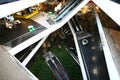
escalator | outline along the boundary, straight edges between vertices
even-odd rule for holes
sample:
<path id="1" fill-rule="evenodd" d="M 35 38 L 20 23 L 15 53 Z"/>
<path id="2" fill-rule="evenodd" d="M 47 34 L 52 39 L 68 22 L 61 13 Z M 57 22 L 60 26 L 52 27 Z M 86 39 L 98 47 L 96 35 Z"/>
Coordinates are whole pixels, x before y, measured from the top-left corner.
<path id="1" fill-rule="evenodd" d="M 55 66 L 51 60 L 48 60 L 47 62 L 52 71 L 55 75 L 57 79 L 58 80 L 63 80 L 60 74 Z"/>
<path id="2" fill-rule="evenodd" d="M 61 20 L 63 19 L 61 18 L 64 18 L 72 9 L 73 11 L 73 8 L 77 6 L 82 0 L 73 0 L 69 3 L 60 11 L 59 12 L 55 19 L 56 23 L 57 22 Z"/>
<path id="3" fill-rule="evenodd" d="M 103 49 L 102 49 L 100 44 L 101 44 L 100 36 L 98 30 L 96 23 L 95 16 L 93 14 L 89 13 L 87 14 L 90 14 L 92 17 L 90 21 L 93 22 L 87 25 L 89 27 L 86 27 L 84 31 L 84 29 L 78 31 L 77 28 L 81 26 L 78 26 L 78 22 L 81 23 L 78 21 L 76 22 L 75 18 L 72 18 L 69 22 L 70 24 L 68 25 L 72 26 L 72 28 L 77 39 L 78 44 L 80 53 L 81 54 L 85 69 L 85 70 L 87 77 L 88 80 L 110 80 L 109 77 L 107 68 L 105 59 Z M 84 32 L 84 34 L 80 34 L 83 32 Z M 88 18 L 89 20 L 89 17 Z"/>
<path id="4" fill-rule="evenodd" d="M 54 57 L 51 58 L 54 60 L 54 61 L 56 65 L 59 69 L 62 74 L 62 76 L 64 79 L 65 80 L 70 80 L 70 78 L 69 78 L 67 73 L 58 59 L 54 56 Z"/>
<path id="5" fill-rule="evenodd" d="M 69 76 L 68 77 L 68 73 L 67 73 L 62 65 L 56 56 L 50 51 L 43 55 L 44 59 L 45 57 L 46 62 L 55 76 L 57 80 L 71 80 Z"/>

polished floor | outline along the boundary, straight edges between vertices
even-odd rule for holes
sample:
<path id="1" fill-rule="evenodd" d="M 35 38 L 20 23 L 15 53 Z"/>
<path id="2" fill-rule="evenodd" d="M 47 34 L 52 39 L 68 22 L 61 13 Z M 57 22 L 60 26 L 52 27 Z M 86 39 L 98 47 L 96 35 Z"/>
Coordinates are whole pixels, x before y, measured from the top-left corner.
<path id="1" fill-rule="evenodd" d="M 30 38 L 31 37 L 32 37 L 37 34 L 45 30 L 46 28 L 34 21 L 30 19 L 26 20 L 23 19 L 23 21 L 21 18 L 20 22 L 21 20 L 21 24 L 19 24 L 15 25 L 13 29 L 11 29 L 3 28 L 4 33 L 3 31 L 0 36 L 1 37 L 0 40 L 0 44 L 11 47 L 14 47 L 26 40 Z M 29 32 L 28 27 L 29 26 L 32 25 L 35 27 L 35 31 L 31 32 Z M 0 27 L 4 27 L 5 26 L 0 26 Z"/>

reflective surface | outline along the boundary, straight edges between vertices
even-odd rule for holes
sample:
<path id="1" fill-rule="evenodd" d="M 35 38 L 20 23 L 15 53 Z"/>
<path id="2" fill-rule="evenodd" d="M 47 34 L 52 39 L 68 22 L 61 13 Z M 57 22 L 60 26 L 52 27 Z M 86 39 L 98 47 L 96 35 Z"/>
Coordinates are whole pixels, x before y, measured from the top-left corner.
<path id="1" fill-rule="evenodd" d="M 101 43 L 100 37 L 96 23 L 95 16 L 94 17 L 94 12 L 88 12 L 88 13 L 77 16 L 79 17 L 79 22 L 80 22 L 82 27 L 83 27 L 85 31 L 91 34 L 92 34 L 92 36 L 81 39 L 78 39 L 78 41 L 81 53 L 83 59 L 87 74 L 88 78 L 88 79 L 93 80 L 109 80 L 109 76 L 107 68 L 105 59 L 103 49 Z M 84 39 L 88 42 L 85 45 L 83 44 Z M 78 37 L 79 37 L 78 33 L 77 36 Z"/>
<path id="2" fill-rule="evenodd" d="M 0 35 L 0 44 L 10 47 L 11 47 L 11 48 L 16 46 L 26 40 L 30 38 L 31 37 L 32 37 L 37 34 L 41 32 L 46 29 L 46 28 L 35 22 L 31 20 L 21 20 L 21 24 L 19 24 L 13 27 L 15 28 L 11 29 L 7 29 L 5 28 L 3 29 L 4 31 L 5 32 Z M 29 32 L 28 27 L 29 26 L 32 25 L 36 28 L 35 29 L 33 32 Z"/>

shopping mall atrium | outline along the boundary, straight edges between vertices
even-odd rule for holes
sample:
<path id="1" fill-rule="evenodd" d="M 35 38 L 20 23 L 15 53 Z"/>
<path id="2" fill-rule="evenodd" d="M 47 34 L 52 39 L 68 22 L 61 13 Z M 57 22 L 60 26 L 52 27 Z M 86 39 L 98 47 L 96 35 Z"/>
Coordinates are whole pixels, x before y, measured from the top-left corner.
<path id="1" fill-rule="evenodd" d="M 120 22 L 120 0 L 4 0 L 0 2 L 0 59 L 0 80 L 120 80 Z"/>

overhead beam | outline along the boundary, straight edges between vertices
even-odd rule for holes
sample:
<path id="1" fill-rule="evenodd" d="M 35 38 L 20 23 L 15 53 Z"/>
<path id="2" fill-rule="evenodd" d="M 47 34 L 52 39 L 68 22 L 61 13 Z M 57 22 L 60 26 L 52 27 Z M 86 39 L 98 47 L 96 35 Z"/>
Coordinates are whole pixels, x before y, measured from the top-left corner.
<path id="1" fill-rule="evenodd" d="M 103 0 L 105 1 L 101 0 L 93 0 L 94 3 L 98 6 L 110 17 L 120 26 L 120 4 L 114 2 L 109 0 Z"/>
<path id="2" fill-rule="evenodd" d="M 43 38 L 37 45 L 31 52 L 25 59 L 22 63 L 24 67 L 25 66 L 28 64 L 28 63 L 32 58 L 41 46 L 47 38 L 49 36 L 47 36 Z"/>

